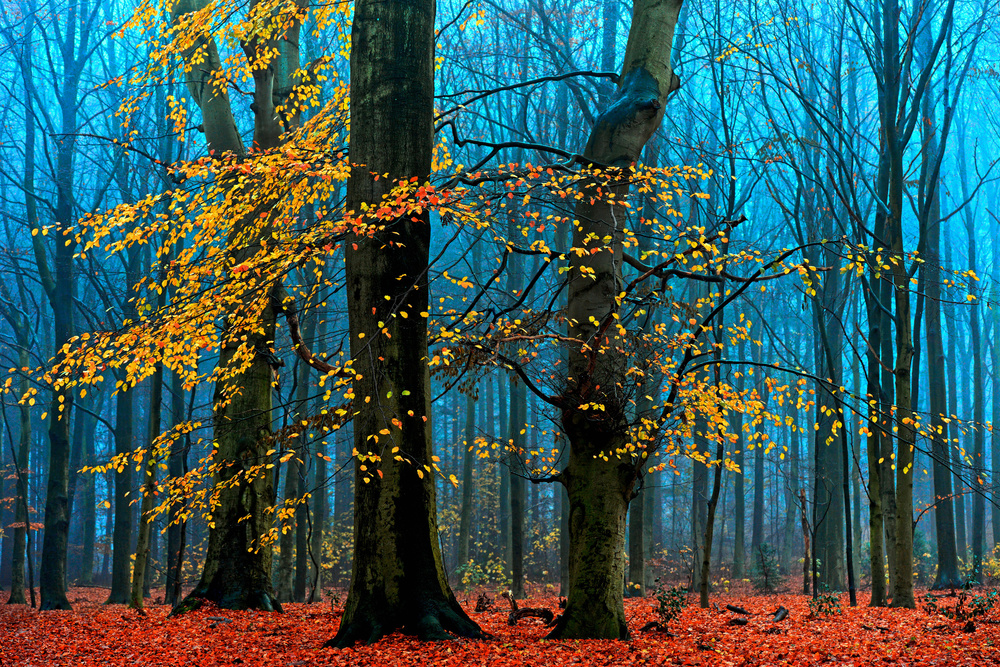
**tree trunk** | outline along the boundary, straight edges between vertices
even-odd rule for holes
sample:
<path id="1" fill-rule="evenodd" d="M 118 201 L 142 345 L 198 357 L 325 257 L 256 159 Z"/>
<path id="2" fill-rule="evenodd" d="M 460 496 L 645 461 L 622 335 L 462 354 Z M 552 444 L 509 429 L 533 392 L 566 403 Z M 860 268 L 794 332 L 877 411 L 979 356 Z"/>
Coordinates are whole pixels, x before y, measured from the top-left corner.
<path id="1" fill-rule="evenodd" d="M 465 424 L 462 442 L 462 464 L 461 509 L 459 527 L 458 568 L 462 573 L 469 566 L 470 558 L 471 525 L 473 505 L 473 471 L 475 452 L 476 387 L 471 387 L 466 397 L 465 416 Z M 478 267 L 478 261 L 473 263 Z"/>
<path id="2" fill-rule="evenodd" d="M 257 313 L 246 313 L 257 318 L 252 332 L 228 324 L 223 334 L 213 401 L 214 462 L 222 466 L 212 479 L 219 496 L 209 522 L 209 537 L 202 577 L 190 595 L 173 613 L 183 612 L 201 598 L 214 601 L 222 608 L 280 610 L 271 582 L 272 552 L 270 545 L 260 543 L 271 527 L 270 508 L 274 501 L 274 476 L 268 451 L 271 445 L 272 373 L 271 361 L 278 300 L 274 298 Z M 270 67 L 253 67 L 253 149 L 262 151 L 278 147 L 282 131 L 299 125 L 295 112 L 280 120 L 275 110 L 291 89 L 299 66 L 299 19 L 291 18 L 282 23 L 283 32 L 248 34 L 241 45 L 247 58 L 256 59 L 262 51 L 277 54 Z M 192 74 L 187 79 L 188 92 L 201 110 L 203 131 L 211 154 L 218 156 L 228 152 L 243 157 L 247 153 L 238 131 L 226 88 L 219 90 L 215 82 L 223 73 L 215 38 L 207 32 L 193 39 L 190 47 L 182 54 Z M 239 260 L 254 252 L 255 241 L 268 233 L 267 199 L 256 204 L 261 216 L 251 214 L 234 225 L 227 241 L 234 259 Z M 175 20 L 204 8 L 208 0 L 177 0 L 172 9 Z M 296 0 L 297 9 L 305 10 L 304 0 Z M 276 284 L 272 297 L 282 288 Z"/>
<path id="3" fill-rule="evenodd" d="M 746 474 L 745 459 L 746 439 L 743 432 L 743 412 L 731 415 L 732 423 L 732 433 L 737 436 L 733 458 L 734 463 L 738 466 L 739 472 L 734 475 L 734 547 L 732 579 L 738 581 L 746 577 L 746 557 L 745 534 L 746 508 L 745 488 Z M 745 384 L 744 373 L 741 372 L 736 380 L 736 390 L 738 394 L 742 393 Z M 742 345 L 736 349 L 736 358 L 742 358 Z M 793 505 L 789 504 L 789 509 L 791 512 Z"/>
<path id="4" fill-rule="evenodd" d="M 41 599 L 40 605 L 43 610 L 71 608 L 66 595 L 66 569 L 69 522 L 68 495 L 71 417 L 74 393 L 58 382 L 53 389 L 48 420 L 49 447 L 48 482 L 45 497 L 44 531 L 39 576 Z M 56 151 L 56 198 L 55 221 L 61 229 L 67 230 L 76 222 L 74 212 L 75 142 L 80 101 L 78 97 L 84 61 L 89 47 L 90 9 L 85 2 L 69 5 L 66 16 L 67 31 L 63 35 L 59 50 L 63 58 L 63 71 L 56 96 L 61 118 L 60 137 Z M 58 351 L 68 344 L 74 333 L 74 310 L 75 292 L 74 257 L 77 245 L 72 235 L 67 236 L 65 243 L 56 243 L 53 253 L 53 269 L 50 271 L 40 234 L 31 238 L 42 283 L 53 314 L 53 349 Z"/>
<path id="5" fill-rule="evenodd" d="M 759 415 L 755 432 L 757 437 L 754 443 L 753 457 L 754 461 L 754 486 L 752 516 L 751 553 L 751 558 L 757 558 L 761 548 L 765 542 L 764 535 L 764 467 L 765 429 L 763 415 Z M 754 369 L 756 394 L 762 405 L 761 410 L 766 412 L 768 401 L 767 388 L 763 378 L 763 370 L 760 366 Z M 759 345 L 751 343 L 751 355 L 754 362 L 761 363 L 761 350 Z"/>
<path id="6" fill-rule="evenodd" d="M 634 500 L 629 504 L 628 519 L 628 559 L 629 563 L 628 576 L 628 586 L 625 592 L 627 597 L 645 597 L 645 536 L 644 532 L 645 516 L 645 499 L 648 494 L 647 488 L 642 488 Z"/>
<path id="7" fill-rule="evenodd" d="M 119 466 L 115 473 L 114 528 L 112 542 L 111 588 L 107 604 L 128 604 L 131 575 L 132 535 L 131 504 L 132 472 L 133 468 L 130 455 L 133 449 L 133 431 L 134 413 L 133 404 L 135 390 L 120 390 L 116 395 L 116 419 L 114 436 L 116 456 L 127 456 L 128 460 Z"/>
<path id="8" fill-rule="evenodd" d="M 151 381 L 148 433 L 147 441 L 149 450 L 145 464 L 138 528 L 138 533 L 132 577 L 129 604 L 134 609 L 142 610 L 144 606 L 144 589 L 148 586 L 147 575 L 149 566 L 151 547 L 152 519 L 151 514 L 153 509 L 156 490 L 156 472 L 159 464 L 153 449 L 154 444 L 161 431 L 160 424 L 162 409 L 163 379 L 163 364 L 158 364 Z M 160 296 L 160 308 L 164 307 L 165 290 Z"/>
<path id="9" fill-rule="evenodd" d="M 991 497 L 992 501 L 991 514 L 994 550 L 1000 545 L 1000 485 L 998 481 L 1000 477 L 1000 309 L 995 304 L 992 309 L 992 325 L 993 335 L 992 358 L 992 420 L 997 426 L 991 430 L 991 468 L 992 488 Z M 1000 303 L 1000 261 L 994 260 L 993 264 L 992 283 L 990 295 L 990 303 L 996 304 Z M 1000 232 L 999 227 L 994 227 L 994 233 Z"/>
<path id="10" fill-rule="evenodd" d="M 615 451 L 626 443 L 626 407 L 614 390 L 617 382 L 624 382 L 625 357 L 617 350 L 621 342 L 612 318 L 618 309 L 616 299 L 621 281 L 623 229 L 618 222 L 626 217 L 620 203 L 586 195 L 591 186 L 585 185 L 574 215 L 573 248 L 588 252 L 572 253 L 569 275 L 568 316 L 571 336 L 582 344 L 569 350 L 569 375 L 562 420 L 571 448 L 569 464 L 562 472 L 570 503 L 570 561 L 567 609 L 549 636 L 553 638 L 628 638 L 623 606 L 625 518 L 637 476 L 634 462 L 619 459 Z M 668 94 L 679 86 L 669 64 L 673 35 L 681 5 L 680 0 L 636 0 L 616 101 L 599 115 L 583 155 L 589 160 L 624 170 L 638 161 L 645 144 L 659 126 Z M 614 184 L 610 189 L 624 196 L 628 184 Z M 600 404 L 601 410 L 579 410 L 585 404 Z"/>
<path id="11" fill-rule="evenodd" d="M 356 461 L 355 544 L 351 584 L 338 634 L 327 644 L 342 647 L 360 640 L 371 642 L 401 627 L 423 639 L 444 639 L 450 633 L 479 638 L 482 632 L 460 607 L 446 580 L 438 540 L 434 481 L 432 463 L 427 321 L 421 314 L 428 310 L 429 218 L 426 210 L 393 220 L 363 219 L 374 235 L 359 235 L 346 248 L 347 293 L 356 416 L 353 421 L 355 447 L 361 454 Z M 347 185 L 347 211 L 362 211 L 362 204 L 376 204 L 400 179 L 425 181 L 430 174 L 433 134 L 435 0 L 410 0 L 392 3 L 359 0 L 355 3 L 351 58 L 351 158 L 356 167 Z M 372 173 L 389 175 L 375 180 Z"/>
<path id="12" fill-rule="evenodd" d="M 166 561 L 165 603 L 171 606 L 177 605 L 182 600 L 182 569 L 186 524 L 182 516 L 183 506 L 179 503 L 172 503 L 168 515 Z M 187 473 L 187 452 L 191 442 L 186 434 L 184 438 L 176 438 L 171 442 L 168 458 L 168 476 L 173 479 L 178 479 Z M 171 376 L 171 426 L 175 427 L 185 420 L 185 410 L 182 377 L 174 372 Z M 192 388 L 190 398 L 192 407 L 196 394 L 196 389 Z"/>
<path id="13" fill-rule="evenodd" d="M 27 537 L 30 527 L 30 518 L 28 510 L 30 459 L 31 421 L 31 409 L 27 402 L 22 401 L 18 406 L 19 422 L 19 437 L 16 453 L 11 442 L 11 451 L 15 473 L 16 492 L 15 520 L 18 525 L 14 530 L 13 539 L 11 589 L 7 604 L 26 604 L 25 589 L 25 572 Z M 20 368 L 28 368 L 30 363 L 29 350 L 19 334 L 18 361 Z M 18 388 L 22 396 L 26 394 L 30 386 L 27 374 L 22 374 Z M 24 334 L 28 334 L 25 326 Z"/>
<path id="14" fill-rule="evenodd" d="M 981 293 L 974 285 L 968 290 L 977 297 L 969 311 L 970 340 L 969 344 L 972 361 L 973 446 L 972 451 L 972 522 L 971 526 L 972 544 L 973 578 L 977 581 L 982 581 L 982 565 L 985 553 L 985 507 L 986 493 L 985 440 L 985 410 L 984 381 L 985 369 L 980 318 L 982 299 L 978 297 Z M 972 207 L 966 207 L 964 213 L 968 243 L 968 268 L 973 272 L 978 272 L 977 259 L 976 217 Z M 970 199 L 969 184 L 962 179 L 968 179 L 966 143 L 964 133 L 959 144 L 959 161 L 960 187 L 964 199 Z"/>
<path id="15" fill-rule="evenodd" d="M 526 492 L 524 474 L 526 414 L 526 389 L 522 381 L 511 378 L 510 385 L 510 408 L 508 427 L 508 441 L 512 450 L 507 454 L 510 501 L 510 558 L 509 563 L 512 586 L 512 594 L 515 599 L 523 599 L 525 595 L 524 581 L 525 508 L 525 500 Z"/>
<path id="16" fill-rule="evenodd" d="M 943 306 L 943 312 L 947 335 L 947 382 L 948 414 L 950 418 L 945 435 L 946 439 L 947 464 L 951 472 L 954 492 L 954 502 L 956 537 L 956 550 L 959 557 L 964 559 L 967 555 L 968 545 L 966 526 L 965 497 L 965 486 L 962 475 L 963 461 L 958 452 L 960 433 L 958 414 L 958 335 L 957 318 L 952 295 Z M 944 237 L 944 266 L 952 266 L 951 235 L 947 233 Z M 949 292 L 958 290 L 945 290 Z"/>
<path id="17" fill-rule="evenodd" d="M 288 513 L 280 525 L 279 551 L 276 594 L 280 602 L 296 602 L 294 591 L 295 565 L 295 551 L 299 513 L 299 500 L 304 492 L 301 475 L 302 453 L 296 449 L 291 458 L 287 461 L 284 471 L 284 499 Z"/>
<path id="18" fill-rule="evenodd" d="M 570 434 L 574 444 L 568 466 L 564 472 L 570 507 L 569 531 L 570 535 L 569 574 L 567 609 L 549 637 L 625 639 L 629 637 L 623 605 L 623 586 L 625 578 L 625 522 L 629 496 L 634 482 L 634 467 L 613 457 L 610 463 L 598 457 L 580 453 L 608 448 L 614 451 L 614 442 L 603 438 L 591 443 Z"/>
<path id="19" fill-rule="evenodd" d="M 957 558 L 952 478 L 949 459 L 948 414 L 941 316 L 941 298 L 940 207 L 936 181 L 926 182 L 932 175 L 932 165 L 938 157 L 937 126 L 935 118 L 935 105 L 927 95 L 923 104 L 925 123 L 922 127 L 925 148 L 922 152 L 922 188 L 921 216 L 925 232 L 925 262 L 920 269 L 926 272 L 926 327 L 931 445 L 934 503 L 935 535 L 938 559 L 938 569 L 932 589 L 958 588 L 961 584 Z M 924 30 L 925 36 L 929 36 L 929 30 Z"/>

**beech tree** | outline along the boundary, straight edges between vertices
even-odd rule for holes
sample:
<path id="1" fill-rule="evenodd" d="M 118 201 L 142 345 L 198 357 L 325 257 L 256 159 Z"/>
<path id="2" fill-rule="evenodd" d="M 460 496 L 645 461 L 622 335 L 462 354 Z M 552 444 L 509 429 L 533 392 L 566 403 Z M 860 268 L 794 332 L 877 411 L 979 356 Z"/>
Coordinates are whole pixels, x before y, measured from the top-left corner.
<path id="1" fill-rule="evenodd" d="M 410 210 L 391 220 L 375 220 L 369 212 L 380 207 L 398 182 L 426 183 L 430 174 L 434 132 L 434 40 L 435 0 L 409 0 L 387 3 L 370 0 L 357 0 L 352 27 L 351 72 L 351 170 L 347 191 L 347 211 L 365 231 L 349 244 L 346 254 L 352 369 L 354 373 L 355 520 L 355 549 L 349 593 L 337 635 L 327 644 L 340 647 L 362 640 L 372 642 L 401 627 L 424 639 L 444 639 L 451 635 L 482 638 L 481 631 L 458 604 L 446 579 L 438 541 L 431 434 L 427 320 L 429 305 L 427 273 L 430 243 L 428 211 Z"/>
<path id="2" fill-rule="evenodd" d="M 618 300 L 622 279 L 623 208 L 594 191 L 584 186 L 584 196 L 574 213 L 573 246 L 586 252 L 571 253 L 568 310 L 571 337 L 580 342 L 570 350 L 563 425 L 570 444 L 569 463 L 558 475 L 568 492 L 570 537 L 568 606 L 550 636 L 554 638 L 627 638 L 629 634 L 623 607 L 625 528 L 626 514 L 639 474 L 634 463 L 617 455 L 627 443 L 626 408 L 619 391 L 625 372 L 625 356 L 621 354 L 617 324 L 612 317 L 620 307 Z M 682 0 L 636 0 L 616 97 L 597 119 L 583 154 L 585 159 L 611 169 L 626 170 L 639 161 L 642 150 L 661 122 L 669 94 L 680 86 L 671 68 L 671 48 Z M 628 184 L 611 186 L 613 191 L 624 196 Z M 602 409 L 583 411 L 579 407 L 600 404 Z"/>

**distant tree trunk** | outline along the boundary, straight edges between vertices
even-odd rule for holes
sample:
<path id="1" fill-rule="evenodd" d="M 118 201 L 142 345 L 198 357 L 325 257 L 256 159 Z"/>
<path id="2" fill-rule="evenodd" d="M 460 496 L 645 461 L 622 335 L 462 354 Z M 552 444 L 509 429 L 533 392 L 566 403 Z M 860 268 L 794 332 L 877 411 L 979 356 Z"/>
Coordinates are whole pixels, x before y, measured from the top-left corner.
<path id="1" fill-rule="evenodd" d="M 470 552 L 471 530 L 473 503 L 473 470 L 475 455 L 476 387 L 472 386 L 466 396 L 465 417 L 465 423 L 462 441 L 462 466 L 461 509 L 459 527 L 458 568 L 463 572 L 470 562 Z M 474 265 L 478 266 L 478 262 L 474 261 Z"/>
<path id="2" fill-rule="evenodd" d="M 446 580 L 438 541 L 435 485 L 431 467 L 432 443 L 427 320 L 419 315 L 428 309 L 429 214 L 426 210 L 393 220 L 364 220 L 368 225 L 380 225 L 372 237 L 360 236 L 346 248 L 347 291 L 354 394 L 372 401 L 355 403 L 354 446 L 362 454 L 371 450 L 378 434 L 378 451 L 399 447 L 398 456 L 356 462 L 355 545 L 351 584 L 338 634 L 328 644 L 343 647 L 358 641 L 372 642 L 402 626 L 422 639 L 447 639 L 447 632 L 478 638 L 482 632 L 460 607 Z M 433 145 L 434 51 L 435 0 L 410 0 L 393 3 L 359 0 L 355 3 L 351 55 L 351 159 L 365 167 L 353 169 L 347 188 L 347 210 L 360 211 L 363 204 L 377 203 L 401 179 L 428 179 Z M 391 337 L 381 334 L 383 319 Z M 389 175 L 376 181 L 371 172 Z M 409 317 L 393 317 L 398 312 L 408 313 Z"/>
<path id="3" fill-rule="evenodd" d="M 972 540 L 973 575 L 976 581 L 982 581 L 982 566 L 985 550 L 985 503 L 986 495 L 985 436 L 984 355 L 980 322 L 981 304 L 981 291 L 970 285 L 970 291 L 978 297 L 969 311 L 970 337 L 970 351 L 972 359 L 973 409 L 972 494 L 972 522 L 971 526 Z M 967 206 L 964 211 L 968 241 L 968 268 L 974 272 L 978 272 L 977 259 L 978 240 L 976 236 L 977 220 L 973 208 Z M 964 132 L 959 143 L 959 161 L 960 185 L 963 196 L 966 201 L 970 197 L 967 168 L 966 142 Z"/>
<path id="4" fill-rule="evenodd" d="M 284 472 L 284 503 L 294 503 L 290 508 L 290 512 L 280 525 L 279 549 L 276 594 L 279 602 L 300 602 L 295 597 L 294 582 L 296 554 L 295 550 L 299 512 L 299 501 L 304 491 L 301 470 L 303 463 L 301 450 L 295 449 L 291 458 L 286 462 Z M 306 366 L 304 362 L 299 362 L 298 366 Z M 290 447 L 295 447 L 295 443 L 290 443 Z"/>
<path id="5" fill-rule="evenodd" d="M 111 589 L 107 603 L 112 604 L 124 604 L 128 602 L 128 593 L 131 571 L 131 537 L 132 533 L 131 514 L 132 465 L 125 463 L 115 472 L 114 530 L 111 543 L 112 554 L 111 571 Z M 116 397 L 116 421 L 114 437 L 116 444 L 116 455 L 122 456 L 132 452 L 133 396 L 135 392 L 119 391 Z"/>
<path id="6" fill-rule="evenodd" d="M 182 600 L 182 563 L 184 554 L 186 530 L 186 523 L 182 517 L 183 508 L 180 503 L 172 503 L 168 515 L 166 561 L 165 603 L 173 607 Z M 190 443 L 188 436 L 175 438 L 171 443 L 168 458 L 168 475 L 173 479 L 178 479 L 187 473 L 187 453 Z M 178 373 L 171 373 L 171 426 L 175 427 L 186 419 L 182 378 Z M 192 408 L 197 390 L 192 388 L 190 398 Z"/>
<path id="7" fill-rule="evenodd" d="M 510 433 L 510 422 L 509 413 L 513 410 L 510 403 L 509 378 L 499 374 L 497 380 L 498 386 L 497 399 L 499 403 L 499 419 L 497 424 L 501 439 L 501 452 L 502 462 L 497 467 L 499 478 L 498 496 L 499 500 L 498 521 L 498 554 L 502 561 L 505 573 L 509 575 L 512 562 L 511 519 L 511 495 L 509 467 L 510 458 L 505 448 L 512 437 Z M 503 390 L 506 383 L 508 390 Z"/>
<path id="8" fill-rule="evenodd" d="M 764 537 L 764 465 L 765 431 L 763 415 L 755 416 L 755 420 L 759 418 L 755 431 L 757 437 L 754 443 L 754 486 L 752 516 L 751 557 L 755 558 L 765 542 Z M 762 404 L 762 411 L 767 410 L 768 398 L 767 388 L 763 380 L 763 369 L 757 366 L 754 370 L 756 395 Z M 753 361 L 759 364 L 762 357 L 759 345 L 751 343 L 751 354 Z"/>
<path id="9" fill-rule="evenodd" d="M 16 453 L 11 442 L 11 451 L 15 476 L 16 491 L 15 502 L 15 521 L 17 525 L 13 532 L 11 567 L 11 589 L 7 604 L 27 604 L 25 593 L 25 571 L 27 538 L 30 526 L 30 517 L 28 512 L 31 427 L 31 409 L 27 402 L 21 402 L 18 407 L 19 421 L 18 447 Z M 15 334 L 18 340 L 18 361 L 20 369 L 30 367 L 29 347 L 27 345 L 27 327 L 15 329 Z M 24 396 L 30 385 L 27 374 L 22 374 L 19 384 L 19 392 Z M 26 316 L 19 319 L 27 325 Z M 32 590 L 32 603 L 35 595 Z"/>
<path id="10" fill-rule="evenodd" d="M 645 499 L 648 494 L 647 489 L 643 488 L 629 505 L 628 520 L 628 553 L 629 557 L 628 586 L 624 594 L 628 597 L 645 597 L 645 537 L 644 533 L 645 515 Z"/>
<path id="11" fill-rule="evenodd" d="M 703 539 L 703 560 L 701 564 L 700 589 L 700 607 L 709 608 L 710 576 L 710 567 L 714 536 L 715 519 L 720 498 L 721 483 L 726 453 L 725 445 L 727 441 L 720 431 L 715 454 L 711 462 L 713 474 L 712 492 L 707 507 L 705 529 Z M 716 333 L 714 354 L 716 362 L 721 360 L 723 345 L 721 333 Z M 714 368 L 714 383 L 717 389 L 721 390 L 721 366 L 717 363 Z M 722 312 L 719 312 L 715 324 L 718 332 L 726 331 Z M 721 303 L 723 296 L 720 292 L 717 297 Z M 726 253 L 727 243 L 722 250 Z"/>
<path id="12" fill-rule="evenodd" d="M 13 463 L 7 464 L 6 460 L 8 455 L 7 448 L 0 446 L 0 498 L 9 499 L 5 502 L 0 503 L 0 529 L 4 530 L 0 538 L 0 590 L 12 584 L 12 566 L 13 532 L 17 528 L 12 528 L 16 521 L 17 503 L 17 485 L 16 476 L 17 472 Z"/>
<path id="13" fill-rule="evenodd" d="M 992 309 L 992 326 L 993 334 L 992 357 L 992 402 L 991 419 L 996 426 L 991 430 L 991 472 L 992 488 L 991 497 L 992 501 L 991 514 L 994 550 L 1000 545 L 1000 308 L 995 304 L 1000 304 L 1000 262 L 994 258 L 990 302 L 994 305 Z M 995 234 L 1000 234 L 1000 222 L 993 228 Z"/>
<path id="14" fill-rule="evenodd" d="M 515 599 L 523 599 L 525 595 L 524 583 L 525 507 L 526 492 L 524 476 L 524 436 L 522 432 L 525 428 L 526 396 L 523 383 L 512 380 L 511 385 L 510 426 L 509 431 L 514 450 L 508 456 L 509 463 L 508 472 L 510 483 L 510 550 L 511 556 L 510 567 L 513 595 Z"/>
<path id="15" fill-rule="evenodd" d="M 948 405 L 947 414 L 951 417 L 945 433 L 946 440 L 947 462 L 953 478 L 955 521 L 956 533 L 956 551 L 960 558 L 966 557 L 968 548 L 965 505 L 965 487 L 962 475 L 963 462 L 957 451 L 960 438 L 958 396 L 958 378 L 957 317 L 952 299 L 948 299 L 943 305 L 943 312 L 947 335 L 947 389 Z M 952 266 L 951 235 L 947 233 L 944 237 L 944 266 Z"/>
<path id="16" fill-rule="evenodd" d="M 643 584 L 646 591 L 652 590 L 655 584 L 654 575 L 654 570 L 651 564 L 655 556 L 658 545 L 656 538 L 656 520 L 660 512 L 659 494 L 660 490 L 659 485 L 662 481 L 662 476 L 650 476 L 645 487 L 643 497 L 643 528 L 644 540 L 643 544 L 644 578 Z"/>
<path id="17" fill-rule="evenodd" d="M 733 460 L 740 470 L 734 477 L 734 552 L 732 574 L 732 578 L 735 582 L 746 577 L 746 555 L 745 534 L 746 512 L 745 483 L 747 470 L 745 464 L 746 439 L 743 432 L 743 412 L 738 412 L 729 416 L 732 421 L 731 431 L 738 438 L 734 445 Z M 745 385 L 744 373 L 742 371 L 735 380 L 737 393 L 742 393 Z M 737 350 L 735 357 L 742 358 L 743 351 L 742 344 Z"/>
<path id="18" fill-rule="evenodd" d="M 925 238 L 925 263 L 921 265 L 921 271 L 926 273 L 926 329 L 928 372 L 928 385 L 934 503 L 935 535 L 938 559 L 937 573 L 932 588 L 937 589 L 955 588 L 961 585 L 957 559 L 953 505 L 952 475 L 949 463 L 948 420 L 946 416 L 948 412 L 941 317 L 941 298 L 940 207 L 937 178 L 940 162 L 935 103 L 928 94 L 923 100 L 923 113 L 925 120 L 921 128 L 924 146 L 921 156 L 921 185 L 919 191 L 920 216 Z M 922 32 L 922 47 L 930 38 L 930 31 L 926 27 Z"/>
<path id="19" fill-rule="evenodd" d="M 97 519 L 96 504 L 95 473 L 85 473 L 82 480 L 79 506 L 82 517 L 82 551 L 79 581 L 78 586 L 90 586 L 93 582 L 93 575 Z M 97 424 L 96 419 L 88 418 L 84 435 L 82 465 L 91 466 L 95 464 L 96 458 L 94 441 Z M 103 392 L 94 409 L 101 411 L 104 401 Z"/>
<path id="20" fill-rule="evenodd" d="M 707 507 L 709 501 L 708 480 L 708 469 L 704 462 L 691 458 L 692 469 L 691 522 L 691 532 L 690 539 L 692 558 L 691 592 L 698 592 L 701 588 L 702 563 L 704 558 L 704 541 Z M 697 452 L 707 461 L 709 454 L 707 444 L 704 435 L 707 425 L 706 420 L 696 414 L 693 432 L 693 443 Z"/>
<path id="21" fill-rule="evenodd" d="M 796 531 L 795 527 L 798 511 L 795 490 L 799 485 L 798 462 L 798 455 L 800 432 L 796 430 L 788 432 L 788 464 L 790 469 L 785 481 L 785 517 L 781 548 L 781 560 L 782 568 L 789 573 L 793 571 L 792 564 Z M 786 417 L 791 419 L 793 424 L 798 424 L 797 411 L 793 401 L 787 401 L 786 406 Z M 734 571 L 733 579 L 737 578 Z M 741 573 L 739 578 L 746 576 Z"/>
<path id="22" fill-rule="evenodd" d="M 9 557 L 10 577 L 10 594 L 7 604 L 26 604 L 25 589 L 26 550 L 30 533 L 29 495 L 31 466 L 30 451 L 32 430 L 31 419 L 31 406 L 25 401 L 19 401 L 18 406 L 18 445 L 15 451 L 12 438 L 9 442 L 12 467 L 13 504 L 11 508 L 16 526 L 13 531 L 13 537 L 7 545 L 11 550 L 10 554 L 5 553 L 5 559 Z M 2 314 L 13 330 L 19 368 L 26 369 L 31 366 L 31 324 L 28 318 L 28 293 L 22 273 L 18 272 L 15 277 L 17 290 L 16 301 L 6 281 L 0 281 L 0 293 L 6 303 Z M 34 195 L 35 181 L 34 177 L 35 137 L 34 118 L 28 118 L 25 126 L 26 138 L 24 149 L 25 160 L 23 185 L 25 193 L 25 204 L 29 224 L 33 229 L 38 227 L 37 203 Z M 21 373 L 18 385 L 19 396 L 25 396 L 31 385 L 27 373 Z M 29 20 L 29 28 L 26 32 L 26 40 L 30 40 L 33 30 Z M 12 241 L 9 227 L 5 224 L 8 239 Z M 31 590 L 31 602 L 34 607 L 34 591 Z M 12 307 L 16 302 L 21 308 Z M 5 529 L 6 525 L 0 525 L 0 530 Z"/>
<path id="23" fill-rule="evenodd" d="M 559 571 L 560 595 L 564 596 L 568 595 L 569 585 L 570 525 L 570 504 L 567 491 L 564 485 L 558 485 L 557 492 L 559 499 L 559 528 L 560 532 L 559 547 Z M 561 449 L 565 454 L 565 448 Z"/>
<path id="24" fill-rule="evenodd" d="M 158 364 L 151 381 L 149 417 L 147 443 L 148 450 L 144 470 L 144 476 L 141 497 L 137 543 L 131 583 L 129 606 L 135 609 L 143 610 L 144 604 L 144 590 L 147 585 L 151 547 L 152 520 L 151 513 L 153 509 L 156 490 L 156 473 L 159 463 L 153 451 L 153 444 L 161 432 L 160 425 L 162 410 L 163 386 L 163 365 Z M 160 294 L 160 308 L 164 308 L 166 292 Z"/>
<path id="25" fill-rule="evenodd" d="M 321 441 L 317 450 L 318 455 L 314 464 L 313 485 L 312 522 L 309 549 L 313 574 L 308 601 L 311 603 L 321 598 L 321 593 L 324 582 L 323 572 L 324 568 L 324 537 L 327 527 L 329 511 L 328 492 L 328 468 L 326 458 L 327 454 L 325 441 Z"/>

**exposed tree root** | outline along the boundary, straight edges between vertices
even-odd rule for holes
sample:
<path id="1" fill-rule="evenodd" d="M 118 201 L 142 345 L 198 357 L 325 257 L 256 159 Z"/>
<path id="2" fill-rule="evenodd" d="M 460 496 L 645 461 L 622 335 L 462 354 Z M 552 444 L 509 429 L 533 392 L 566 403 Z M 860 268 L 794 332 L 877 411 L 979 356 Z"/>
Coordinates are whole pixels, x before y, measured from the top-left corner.
<path id="1" fill-rule="evenodd" d="M 272 612 L 282 613 L 283 610 L 280 603 L 270 592 L 257 590 L 251 591 L 237 591 L 214 595 L 209 591 L 197 588 L 172 610 L 168 617 L 177 616 L 198 609 L 207 601 L 213 602 L 219 607 L 224 609 L 243 610 L 251 609 Z"/>
<path id="2" fill-rule="evenodd" d="M 323 648 L 346 648 L 358 642 L 373 644 L 397 629 L 416 636 L 420 641 L 436 641 L 449 640 L 458 637 L 473 639 L 486 639 L 487 635 L 472 621 L 454 604 L 428 601 L 422 604 L 412 605 L 403 610 L 356 610 L 349 620 L 346 613 L 336 636 L 324 643 Z"/>

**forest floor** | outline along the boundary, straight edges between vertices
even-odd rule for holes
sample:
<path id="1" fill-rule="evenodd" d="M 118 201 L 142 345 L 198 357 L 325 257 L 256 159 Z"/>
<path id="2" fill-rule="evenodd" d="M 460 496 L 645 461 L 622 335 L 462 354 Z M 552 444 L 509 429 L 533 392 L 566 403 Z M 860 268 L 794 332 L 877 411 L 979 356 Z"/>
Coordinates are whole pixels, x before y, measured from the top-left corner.
<path id="1" fill-rule="evenodd" d="M 342 608 L 331 609 L 329 602 L 285 605 L 286 614 L 225 611 L 207 606 L 178 618 L 166 618 L 170 608 L 149 602 L 146 617 L 122 605 L 104 605 L 108 589 L 74 587 L 68 595 L 74 611 L 39 612 L 24 606 L 0 605 L 0 667 L 66 665 L 266 665 L 270 667 L 325 665 L 474 665 L 478 667 L 513 665 L 973 665 L 1000 665 L 1000 608 L 968 623 L 920 610 L 869 609 L 867 593 L 859 594 L 859 607 L 849 608 L 846 594 L 840 597 L 842 612 L 812 617 L 806 596 L 785 594 L 765 596 L 726 594 L 712 596 L 717 608 L 699 609 L 695 600 L 668 626 L 674 637 L 658 631 L 639 632 L 641 626 L 656 619 L 654 598 L 626 600 L 626 613 L 633 636 L 632 641 L 544 641 L 547 630 L 539 619 L 527 618 L 510 627 L 506 600 L 497 599 L 492 611 L 474 613 L 475 595 L 458 597 L 473 618 L 494 638 L 487 641 L 456 641 L 424 643 L 397 633 L 374 645 L 340 650 L 320 648 L 337 630 Z M 527 599 L 520 606 L 547 607 L 558 613 L 557 597 Z M 746 625 L 729 625 L 737 615 L 725 609 L 727 603 L 751 612 Z M 789 609 L 788 618 L 774 624 L 771 617 L 780 605 Z M 938 605 L 954 607 L 957 598 L 941 598 Z"/>

